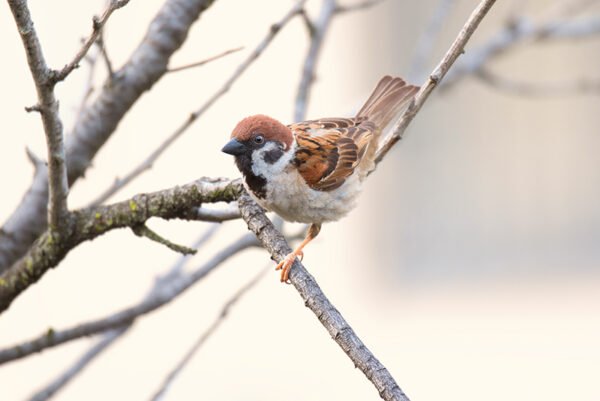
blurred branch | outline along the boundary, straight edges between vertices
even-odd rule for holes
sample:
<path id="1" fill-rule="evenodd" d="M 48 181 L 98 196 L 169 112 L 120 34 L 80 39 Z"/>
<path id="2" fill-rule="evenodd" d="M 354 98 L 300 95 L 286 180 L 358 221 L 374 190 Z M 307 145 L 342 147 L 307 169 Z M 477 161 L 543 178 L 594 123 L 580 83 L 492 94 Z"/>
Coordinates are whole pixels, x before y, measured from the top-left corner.
<path id="1" fill-rule="evenodd" d="M 213 4 L 215 0 L 167 0 L 151 22 L 143 40 L 131 55 L 129 60 L 101 90 L 94 102 L 85 109 L 66 142 L 66 156 L 68 180 L 70 185 L 83 175 L 95 155 L 115 130 L 118 124 L 143 93 L 150 89 L 164 74 L 170 57 L 183 43 L 191 26 L 208 7 Z M 37 189 L 49 186 L 47 176 L 35 175 L 34 181 L 18 206 L 0 230 L 0 272 L 5 270 L 26 253 L 36 238 L 42 234 L 46 228 L 46 221 L 38 217 L 46 213 L 48 194 Z M 23 4 L 24 0 L 12 1 L 17 4 Z"/>
<path id="2" fill-rule="evenodd" d="M 254 235 L 247 233 L 215 254 L 209 261 L 199 268 L 188 274 L 183 275 L 173 274 L 167 279 L 158 283 L 155 287 L 143 301 L 134 306 L 125 309 L 100 319 L 90 321 L 67 329 L 51 331 L 32 340 L 0 350 L 0 364 L 22 358 L 50 347 L 56 346 L 76 339 L 129 325 L 133 323 L 138 317 L 153 311 L 165 305 L 173 300 L 194 284 L 206 276 L 230 257 L 250 247 L 259 245 Z"/>
<path id="3" fill-rule="evenodd" d="M 418 40 L 408 76 L 408 80 L 413 82 L 422 80 L 427 66 L 427 62 L 431 55 L 434 44 L 455 1 L 456 0 L 440 0 L 425 30 L 420 36 Z"/>
<path id="4" fill-rule="evenodd" d="M 534 24 L 528 19 L 523 17 L 514 19 L 484 44 L 472 50 L 462 58 L 460 63 L 449 73 L 442 85 L 444 90 L 451 88 L 454 84 L 467 75 L 474 74 L 484 67 L 487 63 L 510 50 L 514 49 L 519 44 L 527 42 L 545 42 L 554 40 L 588 38 L 600 32 L 600 17 L 594 16 L 575 19 L 567 19 L 561 18 Z"/>
<path id="5" fill-rule="evenodd" d="M 98 205 L 103 203 L 109 198 L 133 180 L 142 173 L 150 169 L 154 163 L 184 132 L 220 98 L 229 91 L 232 86 L 242 75 L 246 70 L 266 49 L 277 34 L 291 19 L 302 11 L 304 4 L 306 0 L 295 1 L 293 6 L 280 21 L 271 26 L 267 35 L 250 54 L 236 69 L 217 92 L 212 95 L 200 108 L 190 114 L 188 118 L 168 137 L 141 163 L 127 174 L 121 179 L 117 179 L 112 186 L 108 188 L 97 198 L 90 205 Z"/>
<path id="6" fill-rule="evenodd" d="M 184 255 L 192 255 L 196 253 L 196 250 L 185 246 L 174 243 L 156 233 L 156 232 L 151 229 L 144 223 L 136 225 L 130 227 L 136 236 L 145 237 L 152 241 L 156 242 L 163 245 L 176 252 L 180 253 Z"/>
<path id="7" fill-rule="evenodd" d="M 314 22 L 310 21 L 305 13 L 305 17 L 309 28 L 310 38 L 310 45 L 304 61 L 300 83 L 297 92 L 295 104 L 294 121 L 303 121 L 305 118 L 308 100 L 311 88 L 315 78 L 315 70 L 319 55 L 324 39 L 337 8 L 336 0 L 323 0 L 320 13 L 318 19 Z"/>
<path id="8" fill-rule="evenodd" d="M 482 0 L 472 13 L 447 52 L 443 58 L 431 74 L 426 82 L 420 89 L 411 103 L 398 122 L 394 127 L 390 136 L 386 139 L 377 153 L 376 163 L 380 162 L 394 145 L 401 139 L 407 127 L 419 111 L 431 93 L 446 74 L 460 55 L 464 52 L 464 48 L 467 43 L 487 13 L 494 4 L 496 0 Z"/>
<path id="9" fill-rule="evenodd" d="M 237 204 L 230 204 L 227 208 L 223 209 L 210 209 L 206 207 L 201 207 L 196 210 L 196 215 L 192 217 L 196 220 L 211 222 L 222 222 L 230 220 L 239 219 L 241 216 Z"/>
<path id="10" fill-rule="evenodd" d="M 107 349 L 133 326 L 134 320 L 129 323 L 118 328 L 104 332 L 100 340 L 86 351 L 74 364 L 70 366 L 54 380 L 50 384 L 38 391 L 34 397 L 40 397 L 39 400 L 48 399 L 70 382 L 81 371 L 88 365 L 98 356 Z M 182 270 L 186 263 L 191 258 L 188 256 L 182 256 L 178 260 L 164 275 L 159 276 L 150 290 L 144 300 L 149 300 L 157 293 L 168 287 L 171 283 L 183 278 Z M 197 249 L 201 247 L 205 243 L 215 234 L 219 227 L 218 225 L 214 225 L 205 232 L 193 243 L 191 247 Z"/>
<path id="11" fill-rule="evenodd" d="M 141 194 L 127 200 L 107 206 L 99 206 L 78 210 L 69 214 L 67 226 L 69 230 L 58 235 L 52 230 L 47 230 L 29 250 L 26 255 L 0 276 L 0 312 L 5 311 L 16 297 L 45 274 L 51 268 L 55 266 L 67 255 L 69 251 L 84 241 L 90 240 L 116 228 L 132 227 L 145 223 L 150 217 L 159 217 L 165 219 L 193 219 L 197 207 L 204 203 L 229 202 L 236 200 L 242 190 L 242 186 L 239 180 L 228 180 L 203 178 L 186 185 L 146 194 Z"/>
<path id="12" fill-rule="evenodd" d="M 482 68 L 474 75 L 481 80 L 497 89 L 522 96 L 556 96 L 572 94 L 580 94 L 582 93 L 600 95 L 600 79 L 593 80 L 587 79 L 582 79 L 572 82 L 557 83 L 555 82 L 542 84 L 538 83 L 521 82 L 505 78 L 486 69 Z"/>
<path id="13" fill-rule="evenodd" d="M 221 53 L 198 62 L 193 63 L 177 67 L 167 69 L 167 73 L 172 73 L 181 71 L 201 66 L 224 57 L 228 55 L 239 51 L 243 49 L 243 47 L 239 47 L 228 50 Z"/>
<path id="14" fill-rule="evenodd" d="M 269 269 L 264 268 L 253 278 L 235 293 L 225 304 L 222 308 L 218 316 L 208 329 L 203 333 L 164 380 L 159 389 L 152 397 L 152 401 L 157 401 L 162 399 L 164 395 L 169 389 L 176 377 L 181 373 L 188 363 L 198 350 L 217 330 L 226 318 L 232 308 L 243 296 L 247 292 L 256 285 Z"/>
<path id="15" fill-rule="evenodd" d="M 353 4 L 345 5 L 338 5 L 335 10 L 335 13 L 343 13 L 363 10 L 374 6 L 386 0 L 364 0 Z"/>
<path id="16" fill-rule="evenodd" d="M 108 347 L 132 326 L 127 325 L 108 332 L 91 347 L 71 366 L 54 380 L 29 398 L 29 401 L 45 401 L 53 397 L 60 390 L 80 373 L 91 362 L 101 353 L 108 348 Z"/>

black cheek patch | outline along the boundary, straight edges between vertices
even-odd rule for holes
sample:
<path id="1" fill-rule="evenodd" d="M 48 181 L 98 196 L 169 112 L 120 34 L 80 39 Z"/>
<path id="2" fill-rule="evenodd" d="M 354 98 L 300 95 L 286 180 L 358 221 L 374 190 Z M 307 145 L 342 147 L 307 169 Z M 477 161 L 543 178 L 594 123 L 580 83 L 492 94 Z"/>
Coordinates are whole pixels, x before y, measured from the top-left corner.
<path id="1" fill-rule="evenodd" d="M 260 199 L 264 199 L 266 196 L 266 180 L 264 177 L 255 175 L 252 171 L 251 164 L 252 164 L 250 154 L 243 154 L 236 157 L 235 161 L 238 168 L 243 175 L 246 183 L 254 195 Z"/>
<path id="2" fill-rule="evenodd" d="M 265 162 L 269 164 L 273 164 L 276 162 L 283 156 L 284 152 L 279 146 L 275 147 L 275 148 L 268 151 L 264 153 L 263 158 Z"/>

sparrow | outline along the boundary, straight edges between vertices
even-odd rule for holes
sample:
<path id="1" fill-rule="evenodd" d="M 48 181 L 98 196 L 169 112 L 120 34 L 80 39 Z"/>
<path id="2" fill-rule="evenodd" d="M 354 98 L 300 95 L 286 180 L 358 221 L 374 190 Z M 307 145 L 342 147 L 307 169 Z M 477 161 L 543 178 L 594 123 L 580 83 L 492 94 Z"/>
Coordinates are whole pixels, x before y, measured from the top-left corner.
<path id="1" fill-rule="evenodd" d="M 356 116 L 351 118 L 324 118 L 285 125 L 266 115 L 252 115 L 241 120 L 233 130 L 230 140 L 221 150 L 235 157 L 235 164 L 242 174 L 245 188 L 255 201 L 265 209 L 277 213 L 285 220 L 310 224 L 306 237 L 294 251 L 286 256 L 277 266 L 275 270 L 281 270 L 281 282 L 288 282 L 291 267 L 296 257 L 303 258 L 303 248 L 319 234 L 322 223 L 339 220 L 354 208 L 364 179 L 375 167 L 375 158 L 384 129 L 407 107 L 419 88 L 408 84 L 399 77 L 383 76 Z"/>

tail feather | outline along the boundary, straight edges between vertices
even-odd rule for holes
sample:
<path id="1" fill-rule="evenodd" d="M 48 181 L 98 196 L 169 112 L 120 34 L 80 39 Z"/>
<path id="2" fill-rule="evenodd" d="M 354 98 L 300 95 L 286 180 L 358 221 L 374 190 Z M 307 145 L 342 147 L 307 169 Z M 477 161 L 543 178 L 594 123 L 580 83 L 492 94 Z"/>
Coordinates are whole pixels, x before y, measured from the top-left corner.
<path id="1" fill-rule="evenodd" d="M 382 130 L 391 123 L 393 119 L 399 117 L 399 113 L 407 106 L 409 102 L 419 89 L 419 87 L 407 84 L 403 79 L 398 77 L 384 76 L 379 82 L 366 102 L 357 114 L 357 118 L 363 117 L 374 123 L 378 130 Z"/>

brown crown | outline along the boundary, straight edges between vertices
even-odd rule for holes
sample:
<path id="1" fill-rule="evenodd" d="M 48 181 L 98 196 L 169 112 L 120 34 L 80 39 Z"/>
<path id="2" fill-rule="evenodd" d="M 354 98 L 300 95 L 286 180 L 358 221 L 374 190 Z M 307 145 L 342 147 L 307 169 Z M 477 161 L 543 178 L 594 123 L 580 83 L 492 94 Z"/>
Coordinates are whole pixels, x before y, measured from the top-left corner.
<path id="1" fill-rule="evenodd" d="M 270 117 L 263 115 L 255 115 L 253 116 L 247 117 L 239 122 L 233 131 L 231 137 L 241 141 L 246 141 L 259 134 L 264 136 L 265 140 L 279 141 L 284 145 L 286 150 L 292 145 L 293 136 L 290 129 L 278 121 Z"/>

